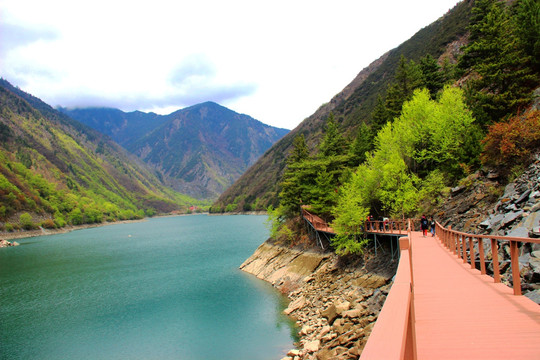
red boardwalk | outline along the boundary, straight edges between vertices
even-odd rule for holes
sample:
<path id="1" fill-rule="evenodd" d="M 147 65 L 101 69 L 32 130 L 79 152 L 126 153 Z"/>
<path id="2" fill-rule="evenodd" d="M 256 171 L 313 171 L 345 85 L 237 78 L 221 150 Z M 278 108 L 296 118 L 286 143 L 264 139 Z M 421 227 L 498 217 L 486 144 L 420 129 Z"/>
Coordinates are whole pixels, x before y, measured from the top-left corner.
<path id="1" fill-rule="evenodd" d="M 450 252 L 435 238 L 422 236 L 421 232 L 412 232 L 412 270 L 414 286 L 414 305 L 417 359 L 540 359 L 540 306 L 523 296 L 515 296 L 512 289 L 502 284 L 495 284 L 493 278 L 472 269 Z"/>

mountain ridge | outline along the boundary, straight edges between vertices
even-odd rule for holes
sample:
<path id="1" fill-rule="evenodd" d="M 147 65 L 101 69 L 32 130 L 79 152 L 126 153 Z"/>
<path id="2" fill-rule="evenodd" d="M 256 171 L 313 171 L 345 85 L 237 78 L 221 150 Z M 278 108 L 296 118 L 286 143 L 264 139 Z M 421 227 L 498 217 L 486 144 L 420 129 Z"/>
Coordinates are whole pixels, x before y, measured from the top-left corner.
<path id="1" fill-rule="evenodd" d="M 33 218 L 47 221 L 46 227 L 62 227 L 66 224 L 79 224 L 137 218 L 158 213 L 168 213 L 172 211 L 186 211 L 189 206 L 200 202 L 167 188 L 151 169 L 106 136 L 62 114 L 32 95 L 26 93 L 1 78 L 0 83 L 0 192 L 0 219 L 13 221 L 20 213 L 28 213 Z"/>
<path id="2" fill-rule="evenodd" d="M 120 110 L 111 108 L 61 109 L 66 114 L 108 135 L 129 151 L 158 171 L 162 173 L 168 184 L 176 190 L 201 199 L 216 198 L 229 186 L 271 146 L 288 132 L 288 130 L 267 125 L 245 114 L 240 114 L 212 101 L 208 101 L 175 111 L 166 115 L 138 112 L 125 113 Z"/>
<path id="3" fill-rule="evenodd" d="M 401 56 L 417 61 L 428 52 L 436 59 L 446 53 L 456 53 L 449 50 L 454 42 L 459 41 L 466 35 L 473 0 L 466 0 L 458 3 L 455 7 L 435 21 L 421 29 L 408 40 L 397 47 L 388 51 L 359 72 L 357 76 L 339 93 L 328 102 L 319 107 L 313 114 L 305 119 L 295 128 L 274 145 L 230 187 L 224 192 L 212 206 L 212 211 L 221 212 L 234 207 L 235 211 L 251 210 L 256 202 L 260 211 L 269 205 L 278 206 L 281 177 L 286 166 L 285 160 L 293 145 L 293 139 L 298 135 L 304 135 L 306 144 L 312 154 L 320 140 L 326 120 L 332 112 L 344 136 L 353 137 L 358 127 L 363 123 L 371 123 L 371 113 L 375 107 L 378 95 L 382 93 L 394 78 L 396 69 Z"/>

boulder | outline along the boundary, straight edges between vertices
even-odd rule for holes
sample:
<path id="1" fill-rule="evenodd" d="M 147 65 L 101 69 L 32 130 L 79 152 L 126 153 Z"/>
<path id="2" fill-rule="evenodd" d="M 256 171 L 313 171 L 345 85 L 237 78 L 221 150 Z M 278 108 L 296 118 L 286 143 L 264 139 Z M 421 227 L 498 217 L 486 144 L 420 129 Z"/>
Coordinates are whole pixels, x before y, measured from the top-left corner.
<path id="1" fill-rule="evenodd" d="M 333 304 L 331 305 L 321 313 L 322 316 L 327 319 L 329 324 L 332 325 L 335 320 L 338 316 L 338 314 L 336 310 L 336 306 Z"/>
<path id="2" fill-rule="evenodd" d="M 526 227 L 520 226 L 509 231 L 507 235 L 507 236 L 512 237 L 528 237 L 529 235 L 529 231 Z"/>
<path id="3" fill-rule="evenodd" d="M 510 224 L 523 215 L 523 211 L 519 211 L 517 212 L 511 212 L 506 214 L 501 222 L 501 226 L 506 226 Z"/>
<path id="4" fill-rule="evenodd" d="M 303 296 L 301 296 L 289 304 L 289 305 L 283 312 L 287 315 L 288 315 L 295 311 L 304 307 L 306 303 L 306 298 Z"/>
<path id="5" fill-rule="evenodd" d="M 310 341 L 305 343 L 304 346 L 304 350 L 305 350 L 309 353 L 313 353 L 318 351 L 320 347 L 320 340 L 313 340 L 315 341 Z"/>

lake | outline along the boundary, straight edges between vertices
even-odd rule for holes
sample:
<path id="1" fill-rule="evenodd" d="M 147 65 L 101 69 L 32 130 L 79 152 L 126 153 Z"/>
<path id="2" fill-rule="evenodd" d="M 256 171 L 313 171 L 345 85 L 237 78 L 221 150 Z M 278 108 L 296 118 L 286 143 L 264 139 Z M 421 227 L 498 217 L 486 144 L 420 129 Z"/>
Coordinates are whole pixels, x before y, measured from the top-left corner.
<path id="1" fill-rule="evenodd" d="M 218 216 L 194 215 L 154 218 L 146 221 L 113 225 L 74 231 L 69 233 L 17 240 L 22 246 L 0 249 L 0 359 L 184 359 L 188 360 L 235 359 L 263 360 L 280 359 L 293 347 L 295 330 L 292 321 L 282 314 L 287 300 L 268 284 L 237 269 L 269 235 L 265 224 L 266 216 Z"/>

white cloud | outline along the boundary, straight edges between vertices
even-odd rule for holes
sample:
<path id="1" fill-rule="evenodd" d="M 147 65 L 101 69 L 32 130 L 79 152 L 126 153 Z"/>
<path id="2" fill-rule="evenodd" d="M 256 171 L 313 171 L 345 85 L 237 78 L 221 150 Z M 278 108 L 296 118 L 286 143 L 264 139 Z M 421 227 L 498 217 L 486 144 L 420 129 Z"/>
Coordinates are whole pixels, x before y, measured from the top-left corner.
<path id="1" fill-rule="evenodd" d="M 34 95 L 53 105 L 71 106 L 102 105 L 117 107 L 123 110 L 148 109 L 165 112 L 207 100 L 217 101 L 236 111 L 248 114 L 268 124 L 291 129 L 346 86 L 362 68 L 439 17 L 456 4 L 456 0 L 433 1 L 425 0 L 383 0 L 375 2 L 353 0 L 321 1 L 308 0 L 263 2 L 242 0 L 220 1 L 216 0 L 182 1 L 154 0 L 150 2 L 109 0 L 86 2 L 62 0 L 0 0 L 1 26 L 0 45 L 0 75 Z"/>

